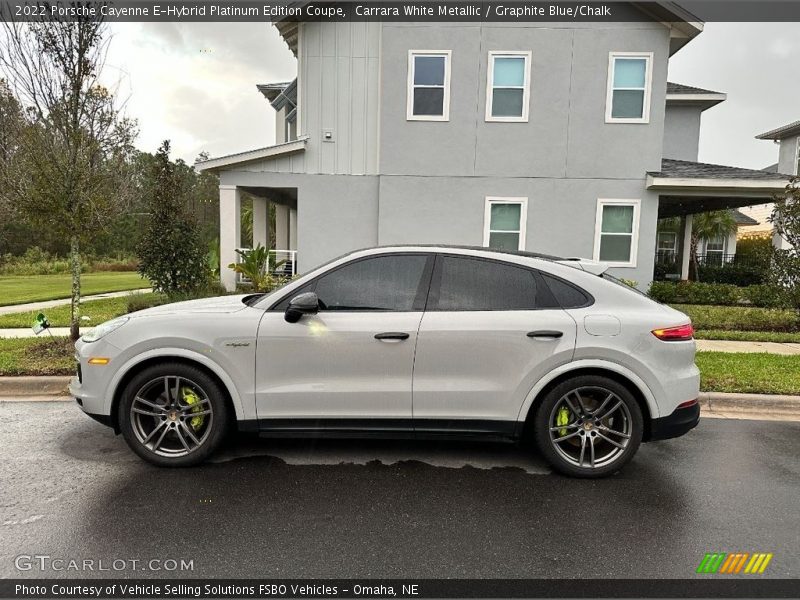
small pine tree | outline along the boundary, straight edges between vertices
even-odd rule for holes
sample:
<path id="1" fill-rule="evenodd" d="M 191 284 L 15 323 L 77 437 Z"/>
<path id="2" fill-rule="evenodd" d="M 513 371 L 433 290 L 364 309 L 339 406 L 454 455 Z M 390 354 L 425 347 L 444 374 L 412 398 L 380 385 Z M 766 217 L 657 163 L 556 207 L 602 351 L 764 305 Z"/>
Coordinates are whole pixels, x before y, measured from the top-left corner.
<path id="1" fill-rule="evenodd" d="M 150 280 L 155 290 L 171 295 L 195 293 L 207 285 L 209 274 L 205 248 L 194 217 L 186 209 L 186 180 L 176 172 L 175 164 L 169 160 L 170 145 L 166 140 L 155 155 L 148 180 L 150 189 L 145 190 L 150 218 L 136 250 L 140 261 L 139 272 Z"/>

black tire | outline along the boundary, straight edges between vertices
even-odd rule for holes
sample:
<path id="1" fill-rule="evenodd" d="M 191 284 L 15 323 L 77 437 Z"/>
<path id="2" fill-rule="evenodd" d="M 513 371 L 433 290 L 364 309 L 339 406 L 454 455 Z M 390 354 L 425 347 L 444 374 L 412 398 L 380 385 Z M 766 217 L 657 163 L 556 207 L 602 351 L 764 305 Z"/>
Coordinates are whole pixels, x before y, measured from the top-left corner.
<path id="1" fill-rule="evenodd" d="M 643 416 L 637 401 L 626 387 L 607 377 L 591 375 L 582 375 L 563 381 L 550 390 L 536 408 L 533 419 L 533 434 L 538 448 L 546 460 L 556 471 L 569 476 L 583 478 L 597 478 L 609 475 L 619 470 L 632 459 L 641 442 L 643 431 Z M 586 444 L 590 452 L 598 446 L 609 453 L 607 462 L 599 462 L 594 466 L 584 463 L 591 462 L 585 454 L 581 454 L 581 444 Z M 553 420 L 565 409 L 569 419 L 568 424 L 561 427 L 562 423 Z M 603 421 L 602 414 L 617 405 L 620 400 L 622 405 Z M 611 394 L 615 396 L 603 407 L 601 402 Z M 582 395 L 580 405 L 574 392 L 579 390 Z M 566 395 L 576 411 L 569 410 L 569 403 L 564 399 Z M 613 445 L 607 439 L 613 440 L 624 448 Z M 553 438 L 564 440 L 556 443 Z M 596 410 L 593 417 L 591 407 Z M 584 404 L 587 411 L 581 411 Z M 619 425 L 613 423 L 616 418 Z"/>
<path id="2" fill-rule="evenodd" d="M 122 392 L 117 414 L 120 430 L 129 447 L 144 460 L 159 467 L 189 467 L 201 463 L 217 450 L 223 441 L 229 429 L 231 417 L 226 399 L 227 395 L 220 385 L 201 368 L 180 362 L 169 362 L 145 368 L 131 379 Z M 196 417 L 200 409 L 183 408 L 184 412 L 169 410 L 177 416 L 139 416 L 140 413 L 132 413 L 133 403 L 137 399 L 137 409 L 153 406 L 151 402 L 161 403 L 185 393 L 186 389 L 202 399 L 202 412 L 210 411 L 210 419 L 205 423 L 206 416 Z M 159 381 L 166 381 L 168 387 L 176 386 L 173 394 L 168 397 L 168 392 L 162 392 L 158 400 L 154 396 L 158 391 Z M 153 429 L 161 427 L 147 446 L 142 438 L 148 433 L 146 422 L 151 423 Z M 168 431 L 162 441 L 165 447 L 153 449 L 156 439 L 170 427 L 176 431 Z M 147 395 L 148 405 L 143 405 L 136 395 L 152 389 Z M 163 455 L 158 452 L 165 452 L 167 441 L 175 448 L 174 455 Z M 161 414 L 164 408 L 152 407 L 153 414 Z M 183 450 L 178 443 L 179 438 L 184 445 L 188 443 L 190 450 Z M 191 442 L 190 435 L 200 442 L 196 445 Z M 200 423 L 201 430 L 194 431 L 196 422 Z"/>

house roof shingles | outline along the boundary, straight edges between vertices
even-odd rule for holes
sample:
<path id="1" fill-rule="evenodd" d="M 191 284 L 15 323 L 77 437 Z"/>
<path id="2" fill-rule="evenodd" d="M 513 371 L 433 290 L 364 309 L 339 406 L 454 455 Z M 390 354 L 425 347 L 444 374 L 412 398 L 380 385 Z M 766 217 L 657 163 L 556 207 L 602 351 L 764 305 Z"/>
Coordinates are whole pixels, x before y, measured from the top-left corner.
<path id="1" fill-rule="evenodd" d="M 671 159 L 663 159 L 660 173 L 652 172 L 651 175 L 663 178 L 698 179 L 734 179 L 751 180 L 755 179 L 772 180 L 787 180 L 790 176 L 781 173 L 704 163 Z"/>
<path id="2" fill-rule="evenodd" d="M 789 137 L 800 135 L 800 120 L 794 122 L 758 135 L 757 134 L 756 139 L 767 140 L 780 140 Z"/>
<path id="3" fill-rule="evenodd" d="M 759 221 L 753 218 L 746 215 L 738 210 L 733 209 L 731 212 L 734 219 L 737 225 L 743 226 L 747 226 L 758 225 Z"/>
<path id="4" fill-rule="evenodd" d="M 708 94 L 721 95 L 723 94 L 720 92 L 694 87 L 672 82 L 667 82 L 667 94 L 685 94 L 704 95 Z"/>

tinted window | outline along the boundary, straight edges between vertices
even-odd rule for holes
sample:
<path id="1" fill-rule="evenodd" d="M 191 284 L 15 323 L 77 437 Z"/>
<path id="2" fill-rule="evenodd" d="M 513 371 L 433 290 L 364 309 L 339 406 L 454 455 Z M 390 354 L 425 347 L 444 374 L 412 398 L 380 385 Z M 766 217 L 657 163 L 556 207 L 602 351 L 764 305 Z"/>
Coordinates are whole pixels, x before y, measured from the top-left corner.
<path id="1" fill-rule="evenodd" d="M 427 259 L 427 255 L 399 255 L 397 256 L 383 256 L 357 261 L 344 266 L 317 279 L 315 291 L 320 300 L 320 305 L 323 310 L 365 310 L 412 311 Z"/>
<path id="2" fill-rule="evenodd" d="M 586 306 L 591 302 L 590 297 L 580 289 L 570 284 L 549 275 L 543 273 L 541 274 L 559 305 L 564 309 L 573 308 L 578 308 Z"/>
<path id="3" fill-rule="evenodd" d="M 448 311 L 528 310 L 535 309 L 537 293 L 536 280 L 532 271 L 499 262 L 445 256 L 440 258 L 441 276 L 438 297 L 437 310 Z"/>

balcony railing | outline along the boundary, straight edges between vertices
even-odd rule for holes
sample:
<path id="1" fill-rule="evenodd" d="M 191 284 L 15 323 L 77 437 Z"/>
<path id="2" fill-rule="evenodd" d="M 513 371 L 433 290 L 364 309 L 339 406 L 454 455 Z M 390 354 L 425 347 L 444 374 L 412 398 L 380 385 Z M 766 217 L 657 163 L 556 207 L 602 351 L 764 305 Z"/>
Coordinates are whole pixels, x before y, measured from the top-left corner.
<path id="1" fill-rule="evenodd" d="M 292 277 L 296 275 L 296 262 L 297 250 L 269 250 L 269 256 L 270 272 L 274 275 L 285 277 Z M 240 273 L 236 273 L 236 284 L 246 284 L 250 281 Z M 242 262 L 242 257 L 237 253 L 236 263 Z M 237 250 L 246 251 L 251 250 L 251 248 L 237 248 Z"/>

